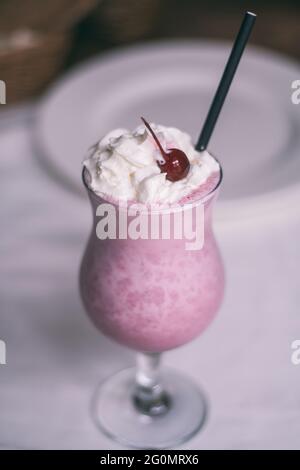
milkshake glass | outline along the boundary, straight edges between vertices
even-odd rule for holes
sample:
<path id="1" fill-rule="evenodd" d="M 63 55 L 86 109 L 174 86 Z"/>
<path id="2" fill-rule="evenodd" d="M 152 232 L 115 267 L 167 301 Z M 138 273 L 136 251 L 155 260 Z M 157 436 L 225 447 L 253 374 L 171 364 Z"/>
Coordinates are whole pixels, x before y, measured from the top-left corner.
<path id="1" fill-rule="evenodd" d="M 90 189 L 88 172 L 83 169 L 83 179 L 93 210 L 93 227 L 81 266 L 80 277 L 81 296 L 87 312 L 95 325 L 105 334 L 120 343 L 137 351 L 137 368 L 125 370 L 113 376 L 100 386 L 93 399 L 93 415 L 100 428 L 107 434 L 120 442 L 141 448 L 167 448 L 183 442 L 196 433 L 204 423 L 206 412 L 206 404 L 203 394 L 189 378 L 169 369 L 159 372 L 160 353 L 181 346 L 198 336 L 212 321 L 222 301 L 224 286 L 224 275 L 223 266 L 212 228 L 212 210 L 222 179 L 222 170 L 220 166 L 220 171 L 190 195 L 180 200 L 181 210 L 191 210 L 201 204 L 204 210 L 204 244 L 201 250 L 186 250 L 186 239 L 112 239 L 98 240 L 96 233 L 98 218 L 96 214 L 98 206 L 108 201 L 104 196 L 100 196 Z M 110 201 L 117 213 L 122 209 L 118 203 Z M 170 216 L 172 226 L 174 214 L 171 205 Z"/>

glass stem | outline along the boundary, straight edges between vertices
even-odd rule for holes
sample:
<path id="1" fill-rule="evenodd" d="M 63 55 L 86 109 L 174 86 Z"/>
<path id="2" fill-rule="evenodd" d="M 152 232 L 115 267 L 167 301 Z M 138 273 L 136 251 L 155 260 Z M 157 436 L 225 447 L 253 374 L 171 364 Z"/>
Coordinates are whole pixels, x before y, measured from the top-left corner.
<path id="1" fill-rule="evenodd" d="M 161 355 L 158 353 L 137 353 L 137 363 L 136 380 L 134 394 L 134 403 L 139 412 L 152 416 L 157 416 L 166 413 L 170 406 L 170 397 L 163 388 L 160 382 L 160 361 Z"/>

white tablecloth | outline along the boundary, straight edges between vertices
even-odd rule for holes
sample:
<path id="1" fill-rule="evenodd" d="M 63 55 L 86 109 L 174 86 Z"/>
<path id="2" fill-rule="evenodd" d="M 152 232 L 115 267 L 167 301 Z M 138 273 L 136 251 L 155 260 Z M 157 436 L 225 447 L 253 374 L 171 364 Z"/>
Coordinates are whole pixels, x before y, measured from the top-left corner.
<path id="1" fill-rule="evenodd" d="M 122 448 L 97 431 L 91 419 L 89 409 L 91 396 L 98 382 L 115 371 L 134 363 L 134 354 L 104 337 L 91 325 L 82 308 L 78 291 L 78 266 L 90 227 L 91 217 L 89 204 L 66 190 L 49 175 L 41 157 L 33 145 L 32 119 L 24 119 L 18 113 L 0 121 L 0 214 L 1 218 L 0 265 L 0 338 L 7 344 L 7 365 L 0 365 L 0 447 L 46 449 L 50 448 L 91 449 Z M 296 208 L 287 214 L 281 210 L 271 217 L 215 227 L 226 265 L 227 285 L 225 301 L 216 320 L 202 337 L 183 347 L 165 355 L 164 362 L 188 373 L 203 387 L 210 400 L 209 416 L 205 428 L 181 449 L 300 448 L 300 368 L 291 364 L 291 341 L 300 338 L 300 249 L 300 211 Z"/>

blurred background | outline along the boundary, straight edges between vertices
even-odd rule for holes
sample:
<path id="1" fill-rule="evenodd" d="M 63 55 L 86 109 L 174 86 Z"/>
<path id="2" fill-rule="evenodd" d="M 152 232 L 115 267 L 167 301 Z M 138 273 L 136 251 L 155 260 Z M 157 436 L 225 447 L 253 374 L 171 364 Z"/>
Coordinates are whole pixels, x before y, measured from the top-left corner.
<path id="1" fill-rule="evenodd" d="M 109 340 L 92 326 L 82 307 L 78 286 L 78 270 L 91 225 L 90 208 L 80 180 L 81 164 L 86 148 L 113 127 L 135 128 L 141 114 L 156 122 L 185 129 L 195 138 L 199 132 L 245 10 L 250 9 L 259 16 L 210 143 L 224 167 L 224 182 L 215 211 L 215 229 L 225 265 L 227 283 L 224 303 L 212 326 L 197 340 L 167 354 L 164 362 L 187 373 L 204 389 L 210 400 L 210 412 L 205 428 L 184 446 L 188 449 L 300 448 L 300 368 L 291 363 L 291 343 L 300 337 L 299 243 L 300 225 L 300 108 L 291 102 L 291 82 L 300 78 L 299 1 L 238 0 L 0 0 L 0 79 L 6 82 L 8 104 L 0 105 L 0 213 L 1 227 L 0 250 L 0 340 L 6 341 L 7 365 L 0 365 L 0 448 L 51 449 L 108 449 L 121 447 L 97 431 L 91 418 L 89 407 L 92 394 L 98 382 L 114 372 L 134 363 L 134 353 Z"/>
<path id="2" fill-rule="evenodd" d="M 224 1 L 220 0 L 56 0 L 50 1 L 28 0 L 0 0 L 0 61 L 1 79 L 8 83 L 8 103 L 18 102 L 36 95 L 44 90 L 57 76 L 84 59 L 123 45 L 156 39 L 177 38 L 202 38 L 231 39 L 243 12 L 251 7 L 260 17 L 251 40 L 254 44 L 270 48 L 296 58 L 300 58 L 299 39 L 299 21 L 298 17 L 300 6 L 298 0 L 287 0 L 283 2 L 276 0 L 254 0 L 250 3 L 243 0 Z"/>

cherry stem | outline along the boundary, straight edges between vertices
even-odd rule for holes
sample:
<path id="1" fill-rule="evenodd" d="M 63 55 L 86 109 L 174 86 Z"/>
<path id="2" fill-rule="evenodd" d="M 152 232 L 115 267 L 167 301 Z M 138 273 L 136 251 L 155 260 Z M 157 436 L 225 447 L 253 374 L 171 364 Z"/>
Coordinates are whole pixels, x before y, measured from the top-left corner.
<path id="1" fill-rule="evenodd" d="M 164 150 L 162 146 L 154 132 L 147 121 L 142 117 L 141 118 L 141 119 L 145 125 L 147 129 L 148 129 L 156 143 L 164 159 L 165 157 L 165 160 L 168 156 L 168 155 Z"/>

